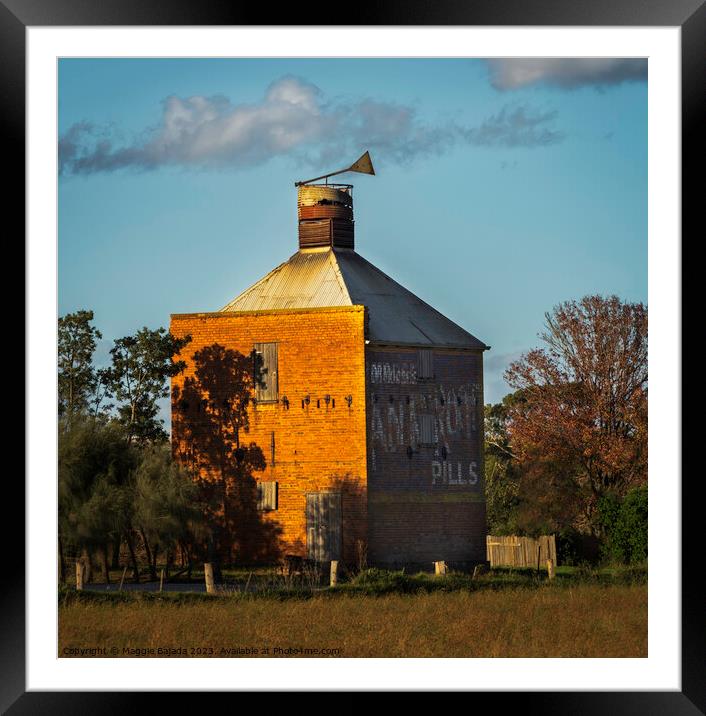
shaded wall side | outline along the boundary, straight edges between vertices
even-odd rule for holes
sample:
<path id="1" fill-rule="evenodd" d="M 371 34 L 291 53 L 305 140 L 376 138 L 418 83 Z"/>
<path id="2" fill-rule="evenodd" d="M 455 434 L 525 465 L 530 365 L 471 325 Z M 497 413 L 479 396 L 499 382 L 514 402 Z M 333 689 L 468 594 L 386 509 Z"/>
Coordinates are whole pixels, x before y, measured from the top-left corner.
<path id="1" fill-rule="evenodd" d="M 244 562 L 269 561 L 288 553 L 306 556 L 306 493 L 340 489 L 342 493 L 343 559 L 355 560 L 356 540 L 365 540 L 367 531 L 364 347 L 364 307 L 356 306 L 345 309 L 180 315 L 172 317 L 171 330 L 175 336 L 191 335 L 193 340 L 185 349 L 186 371 L 172 380 L 172 451 L 203 483 L 218 486 L 223 476 L 218 450 L 199 448 L 212 444 L 216 430 L 211 416 L 191 399 L 185 408 L 179 400 L 187 386 L 200 382 L 194 355 L 215 344 L 248 357 L 255 343 L 278 343 L 278 402 L 248 406 L 248 430 L 240 430 L 240 444 L 248 449 L 248 471 L 233 471 L 233 481 L 242 483 L 231 491 L 239 499 L 233 510 L 236 524 L 232 557 Z M 256 511 L 253 499 L 255 482 L 274 481 L 278 482 L 278 510 Z M 206 394 L 202 397 L 217 406 L 221 397 Z M 302 408 L 302 401 L 308 394 L 310 402 Z"/>
<path id="2" fill-rule="evenodd" d="M 369 345 L 366 350 L 366 387 L 368 411 L 369 560 L 373 563 L 383 565 L 416 564 L 430 566 L 433 561 L 442 560 L 459 564 L 485 561 L 486 514 L 483 481 L 483 421 L 482 352 L 433 348 L 434 377 L 423 381 L 417 377 L 418 349 Z M 424 420 L 433 430 L 432 444 L 423 444 Z"/>

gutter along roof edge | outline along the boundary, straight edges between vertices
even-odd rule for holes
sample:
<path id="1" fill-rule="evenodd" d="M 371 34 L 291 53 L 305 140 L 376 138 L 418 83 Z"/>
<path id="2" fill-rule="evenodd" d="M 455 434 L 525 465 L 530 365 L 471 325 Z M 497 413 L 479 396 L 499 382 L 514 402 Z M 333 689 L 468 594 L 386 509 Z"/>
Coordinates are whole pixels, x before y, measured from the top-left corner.
<path id="1" fill-rule="evenodd" d="M 459 344 L 429 344 L 415 343 L 393 342 L 369 339 L 366 345 L 383 348 L 408 348 L 432 350 L 447 350 L 467 352 L 481 353 L 492 348 L 486 345 L 482 347 L 471 346 Z"/>
<path id="2" fill-rule="evenodd" d="M 309 313 L 358 312 L 366 309 L 365 305 L 357 304 L 340 306 L 316 307 L 289 308 L 271 309 L 263 309 L 236 311 L 223 311 L 221 310 L 209 312 L 179 313 L 170 314 L 170 319 L 189 318 L 222 318 L 226 319 L 240 316 L 267 315 L 275 314 L 279 315 Z"/>

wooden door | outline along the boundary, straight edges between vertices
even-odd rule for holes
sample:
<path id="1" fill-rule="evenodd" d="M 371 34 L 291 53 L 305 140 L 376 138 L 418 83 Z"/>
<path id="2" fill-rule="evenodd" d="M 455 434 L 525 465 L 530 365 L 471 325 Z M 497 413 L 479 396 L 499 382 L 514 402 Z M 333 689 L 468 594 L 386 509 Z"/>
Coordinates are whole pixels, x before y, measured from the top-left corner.
<path id="1" fill-rule="evenodd" d="M 341 556 L 341 538 L 342 534 L 341 525 L 342 521 L 341 496 L 340 492 L 307 493 L 307 544 L 308 558 L 320 562 L 339 560 Z"/>

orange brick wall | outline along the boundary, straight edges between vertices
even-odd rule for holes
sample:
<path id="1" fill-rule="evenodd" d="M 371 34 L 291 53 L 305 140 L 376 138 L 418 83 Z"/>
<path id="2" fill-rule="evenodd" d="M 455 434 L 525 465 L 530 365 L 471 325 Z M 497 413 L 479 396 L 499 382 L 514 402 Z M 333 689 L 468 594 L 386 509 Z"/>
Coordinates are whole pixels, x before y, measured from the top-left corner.
<path id="1" fill-rule="evenodd" d="M 364 306 L 339 308 L 230 313 L 173 314 L 170 331 L 176 336 L 192 335 L 192 340 L 180 357 L 188 362 L 185 372 L 172 380 L 172 396 L 181 395 L 186 382 L 196 380 L 194 353 L 215 344 L 248 356 L 256 342 L 278 342 L 278 403 L 253 405 L 248 408 L 249 428 L 241 433 L 241 446 L 247 446 L 244 471 L 257 481 L 278 481 L 278 509 L 270 512 L 236 511 L 235 556 L 243 562 L 265 560 L 287 553 L 306 555 L 306 493 L 340 488 L 343 495 L 343 559 L 355 562 L 356 541 L 367 539 L 367 466 L 366 459 Z M 197 401 L 172 401 L 172 441 L 174 454 L 188 463 L 193 444 L 209 441 L 209 423 Z M 235 489 L 252 501 L 251 479 L 236 471 L 236 481 L 243 483 Z M 217 482 L 219 471 L 200 466 L 197 473 L 205 482 Z M 274 432 L 275 462 L 271 465 L 271 439 Z M 307 394 L 311 397 L 308 406 L 302 408 L 302 400 Z M 221 397 L 205 395 L 203 399 L 217 402 Z M 284 395 L 290 401 L 288 410 L 282 402 Z M 331 397 L 328 407 L 323 399 L 326 394 Z M 344 398 L 352 396 L 350 408 Z"/>

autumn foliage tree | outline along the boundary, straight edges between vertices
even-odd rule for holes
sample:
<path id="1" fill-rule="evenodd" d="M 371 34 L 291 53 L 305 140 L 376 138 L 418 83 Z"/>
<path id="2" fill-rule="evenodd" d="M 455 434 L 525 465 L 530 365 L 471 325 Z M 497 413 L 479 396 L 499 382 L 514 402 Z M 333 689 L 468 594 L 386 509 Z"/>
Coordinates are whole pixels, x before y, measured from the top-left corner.
<path id="1" fill-rule="evenodd" d="M 643 304 L 622 302 L 615 295 L 607 298 L 594 295 L 561 304 L 545 315 L 547 328 L 540 336 L 546 346 L 529 351 L 507 369 L 505 379 L 518 393 L 508 411 L 508 431 L 512 452 L 521 464 L 535 494 L 535 503 L 551 514 L 555 526 L 570 524 L 599 535 L 601 530 L 596 511 L 599 500 L 607 493 L 621 498 L 633 487 L 647 482 L 647 402 L 648 380 L 647 347 L 647 309 Z"/>

